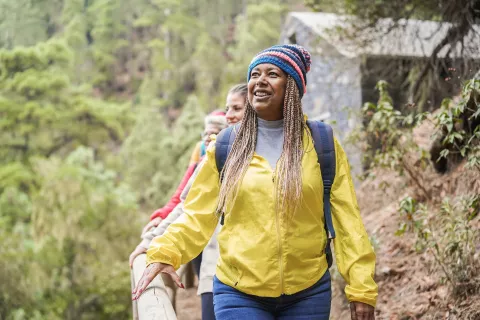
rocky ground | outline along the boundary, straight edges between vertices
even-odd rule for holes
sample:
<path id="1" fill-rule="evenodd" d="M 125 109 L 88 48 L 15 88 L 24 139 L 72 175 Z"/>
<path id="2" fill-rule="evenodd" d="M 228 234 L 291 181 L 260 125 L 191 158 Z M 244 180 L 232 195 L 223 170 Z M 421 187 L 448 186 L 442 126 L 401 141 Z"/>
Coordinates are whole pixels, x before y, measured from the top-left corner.
<path id="1" fill-rule="evenodd" d="M 177 314 L 178 320 L 201 320 L 201 301 L 199 296 L 197 296 L 197 286 L 184 290 L 179 290 L 177 294 Z"/>

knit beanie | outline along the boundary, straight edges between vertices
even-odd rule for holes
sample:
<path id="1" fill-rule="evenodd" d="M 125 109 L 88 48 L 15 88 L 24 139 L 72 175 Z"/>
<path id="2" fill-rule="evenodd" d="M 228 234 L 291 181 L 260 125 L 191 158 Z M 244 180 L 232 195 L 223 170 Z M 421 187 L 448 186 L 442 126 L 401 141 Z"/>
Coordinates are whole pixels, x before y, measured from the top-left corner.
<path id="1" fill-rule="evenodd" d="M 205 127 L 210 126 L 214 126 L 218 128 L 220 130 L 222 130 L 228 126 L 225 112 L 218 110 L 212 112 L 205 117 Z"/>
<path id="2" fill-rule="evenodd" d="M 275 45 L 258 53 L 253 59 L 249 65 L 247 79 L 249 82 L 252 69 L 258 65 L 266 63 L 275 65 L 281 69 L 287 74 L 291 76 L 295 81 L 299 90 L 300 98 L 306 93 L 306 86 L 307 82 L 306 75 L 310 69 L 311 59 L 310 53 L 303 47 L 298 45 Z"/>

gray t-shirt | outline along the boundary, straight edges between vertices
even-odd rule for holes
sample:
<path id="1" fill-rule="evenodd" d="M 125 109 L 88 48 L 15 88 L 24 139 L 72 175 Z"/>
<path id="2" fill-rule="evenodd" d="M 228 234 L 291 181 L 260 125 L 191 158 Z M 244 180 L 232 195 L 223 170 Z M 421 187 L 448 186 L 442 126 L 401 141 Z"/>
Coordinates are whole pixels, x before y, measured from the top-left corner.
<path id="1" fill-rule="evenodd" d="M 268 121 L 258 118 L 258 130 L 256 147 L 255 152 L 259 155 L 266 159 L 269 163 L 272 169 L 275 170 L 276 164 L 282 154 L 284 138 L 284 133 L 283 128 L 284 120 Z"/>

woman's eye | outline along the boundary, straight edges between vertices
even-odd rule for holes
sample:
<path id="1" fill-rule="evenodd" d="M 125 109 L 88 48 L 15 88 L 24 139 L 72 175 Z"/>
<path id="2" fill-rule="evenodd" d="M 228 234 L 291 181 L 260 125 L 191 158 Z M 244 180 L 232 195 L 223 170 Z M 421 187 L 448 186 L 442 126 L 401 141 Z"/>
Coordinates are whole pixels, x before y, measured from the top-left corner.
<path id="1" fill-rule="evenodd" d="M 260 74 L 257 72 L 253 72 L 251 75 L 251 77 L 256 77 Z"/>
<path id="2" fill-rule="evenodd" d="M 274 76 L 274 77 L 278 76 L 278 74 L 274 72 L 270 72 L 270 76 Z"/>

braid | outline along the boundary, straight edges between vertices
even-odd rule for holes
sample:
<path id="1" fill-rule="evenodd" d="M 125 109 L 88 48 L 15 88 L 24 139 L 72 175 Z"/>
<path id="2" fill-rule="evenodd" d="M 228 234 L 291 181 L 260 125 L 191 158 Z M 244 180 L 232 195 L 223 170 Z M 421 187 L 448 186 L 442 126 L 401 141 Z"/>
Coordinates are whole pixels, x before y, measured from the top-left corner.
<path id="1" fill-rule="evenodd" d="M 294 215 L 302 199 L 302 160 L 304 152 L 303 149 L 303 134 L 305 125 L 299 91 L 294 79 L 290 76 L 288 76 L 285 95 L 283 112 L 284 116 L 284 141 L 282 154 L 276 167 L 276 182 L 275 189 L 277 210 L 281 210 L 285 214 Z"/>
<path id="2" fill-rule="evenodd" d="M 242 181 L 244 176 L 253 156 L 256 144 L 257 136 L 257 115 L 247 98 L 245 114 L 231 150 L 227 158 L 223 169 L 220 174 L 221 180 L 221 184 L 219 196 L 219 202 L 217 206 L 217 214 L 225 213 L 227 210 L 227 204 L 235 202 L 239 187 L 239 182 Z"/>
<path id="3" fill-rule="evenodd" d="M 292 77 L 288 76 L 285 95 L 283 112 L 284 118 L 284 137 L 283 150 L 275 171 L 276 175 L 275 184 L 276 209 L 284 214 L 294 215 L 302 199 L 302 173 L 303 141 L 304 120 L 299 91 L 295 81 Z M 255 150 L 257 137 L 257 115 L 247 98 L 245 115 L 221 174 L 221 184 L 217 214 L 227 213 L 227 204 L 234 203 L 242 180 L 252 159 Z"/>

